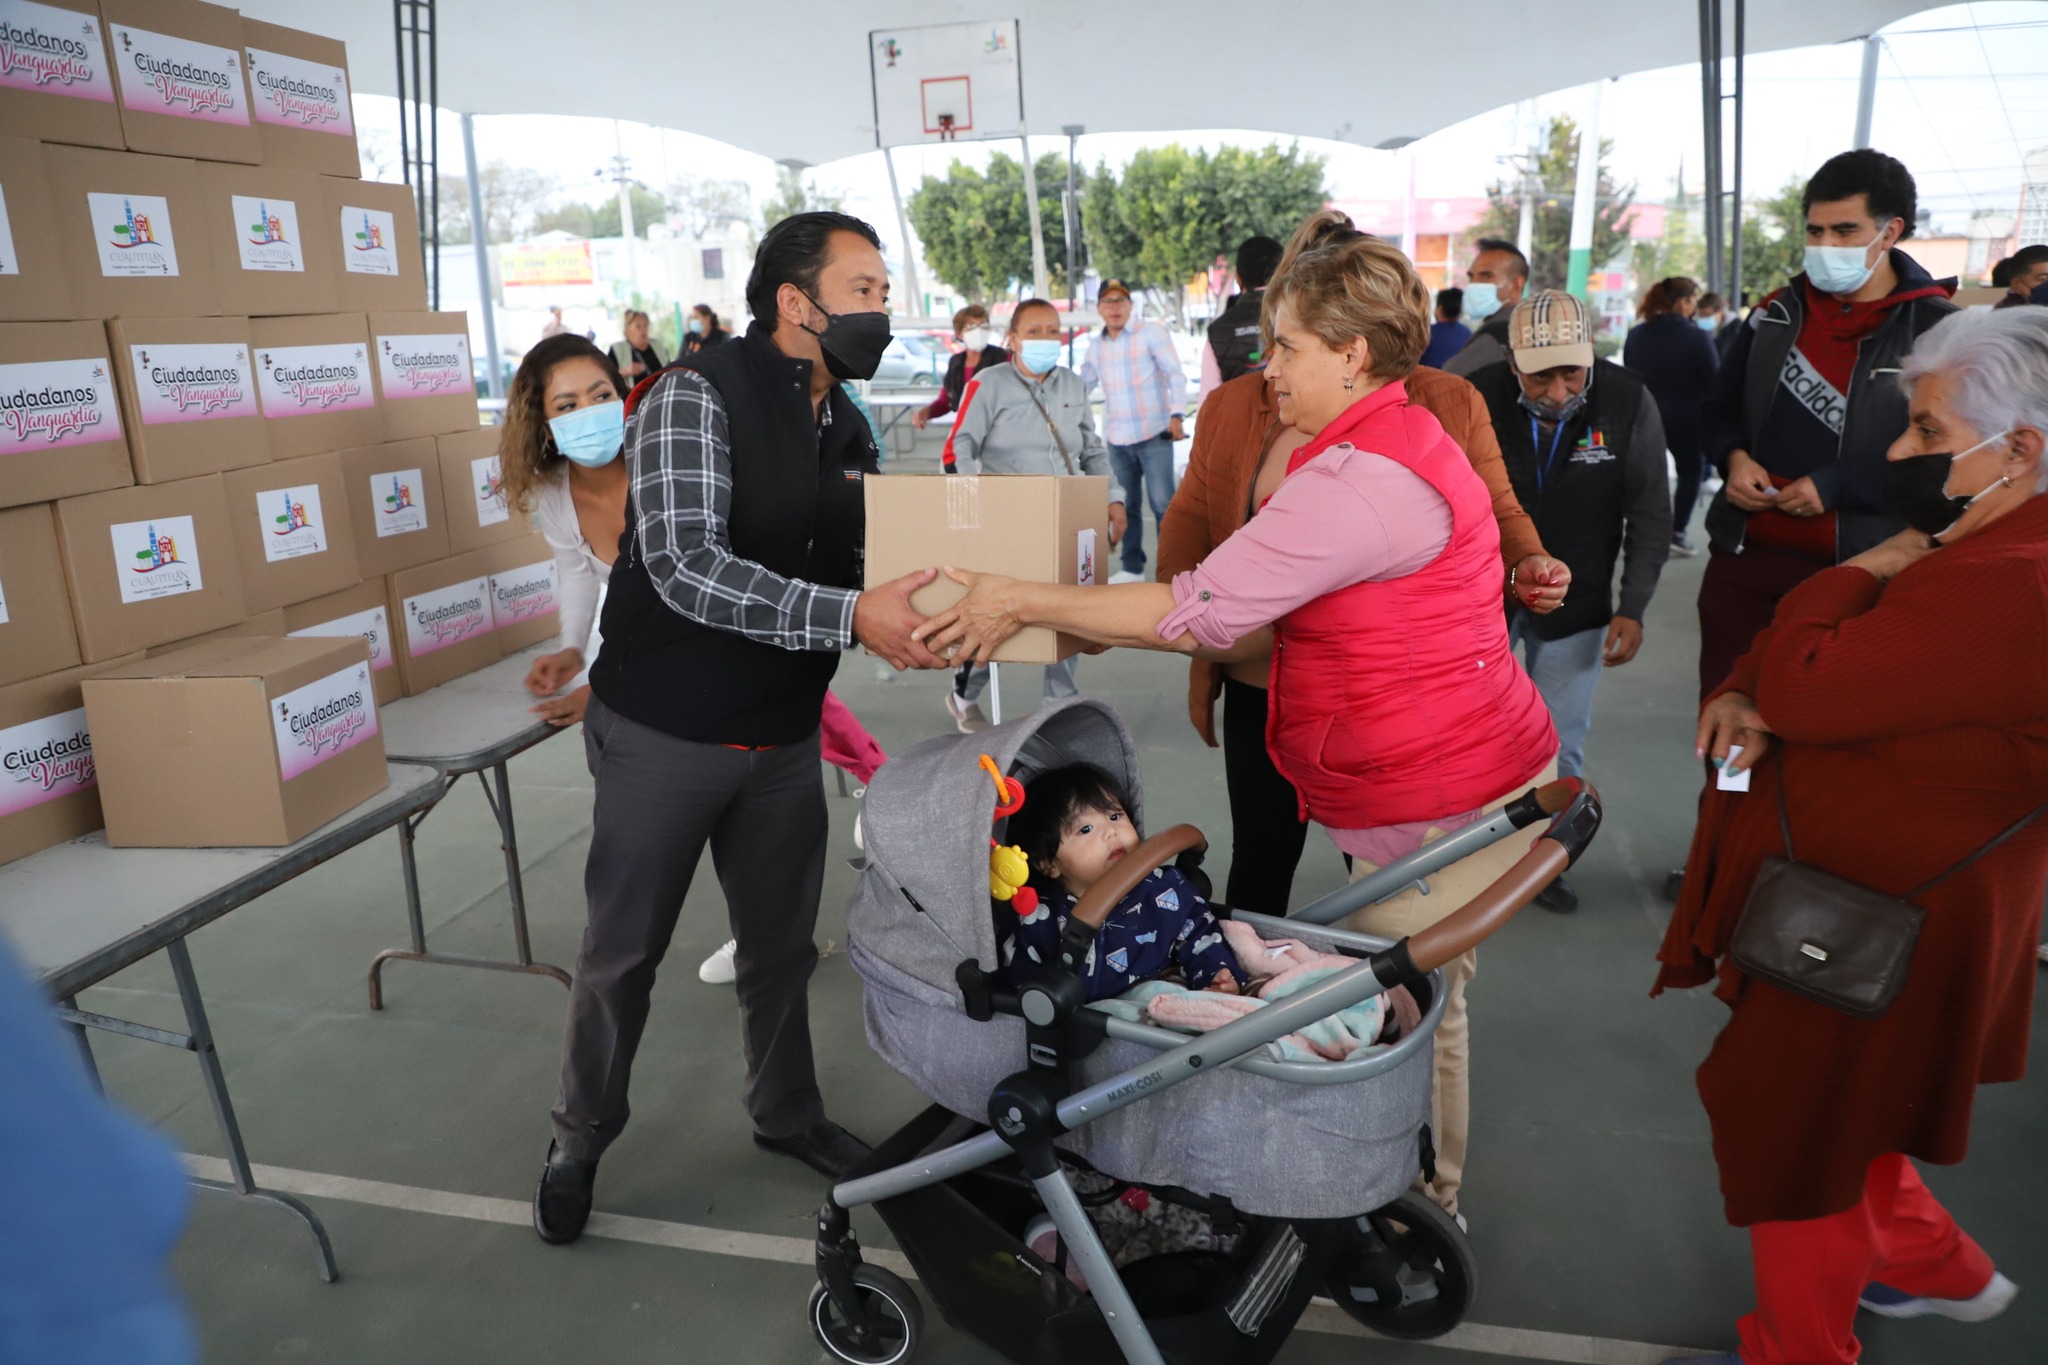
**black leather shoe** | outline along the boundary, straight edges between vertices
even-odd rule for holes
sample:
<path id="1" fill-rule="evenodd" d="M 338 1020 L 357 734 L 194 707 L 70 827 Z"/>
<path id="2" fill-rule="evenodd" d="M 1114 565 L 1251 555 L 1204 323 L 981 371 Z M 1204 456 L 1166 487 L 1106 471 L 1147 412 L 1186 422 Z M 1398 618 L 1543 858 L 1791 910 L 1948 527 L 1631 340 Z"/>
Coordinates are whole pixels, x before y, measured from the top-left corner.
<path id="1" fill-rule="evenodd" d="M 1534 898 L 1536 904 L 1549 911 L 1561 914 L 1574 912 L 1578 907 L 1579 901 L 1577 893 L 1563 876 L 1559 876 Z"/>
<path id="2" fill-rule="evenodd" d="M 1682 894 L 1683 884 L 1686 870 L 1682 867 L 1667 874 L 1662 889 L 1663 898 L 1667 901 L 1675 904 Z"/>
<path id="3" fill-rule="evenodd" d="M 543 1241 L 553 1246 L 574 1242 L 583 1232 L 591 1210 L 597 1162 L 577 1163 L 560 1157 L 555 1144 L 551 1141 L 546 1163 L 533 1200 L 533 1220 L 536 1231 Z"/>
<path id="4" fill-rule="evenodd" d="M 755 1144 L 765 1150 L 794 1157 L 834 1180 L 843 1178 L 872 1152 L 870 1146 L 835 1123 L 825 1119 L 796 1134 L 783 1137 L 770 1137 L 757 1132 L 752 1136 Z"/>

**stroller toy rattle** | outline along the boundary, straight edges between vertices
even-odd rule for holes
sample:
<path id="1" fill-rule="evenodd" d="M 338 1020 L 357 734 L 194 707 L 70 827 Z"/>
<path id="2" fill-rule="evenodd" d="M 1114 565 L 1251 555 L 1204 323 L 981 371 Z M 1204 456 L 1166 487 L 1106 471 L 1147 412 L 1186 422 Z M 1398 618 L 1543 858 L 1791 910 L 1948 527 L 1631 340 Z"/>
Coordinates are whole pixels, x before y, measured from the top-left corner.
<path id="1" fill-rule="evenodd" d="M 1037 912 L 1039 901 L 1036 890 L 1028 885 L 1029 861 L 1020 847 L 998 845 L 992 837 L 989 864 L 990 893 L 993 899 L 1008 903 L 1020 917 L 1027 917 Z M 1024 807 L 1025 790 L 1020 780 L 1002 774 L 992 757 L 984 754 L 979 761 L 997 785 L 997 796 L 993 817 L 1000 819 L 1013 815 Z"/>

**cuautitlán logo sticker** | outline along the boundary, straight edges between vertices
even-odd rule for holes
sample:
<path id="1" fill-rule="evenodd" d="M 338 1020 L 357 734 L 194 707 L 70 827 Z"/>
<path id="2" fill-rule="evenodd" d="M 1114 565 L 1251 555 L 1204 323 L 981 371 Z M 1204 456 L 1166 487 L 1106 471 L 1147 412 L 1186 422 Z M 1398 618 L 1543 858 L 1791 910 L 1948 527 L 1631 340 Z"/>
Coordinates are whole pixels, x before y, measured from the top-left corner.
<path id="1" fill-rule="evenodd" d="M 356 663 L 273 699 L 270 706 L 282 779 L 288 781 L 375 736 L 380 731 L 368 664 Z"/>
<path id="2" fill-rule="evenodd" d="M 80 708 L 0 729 L 0 819 L 44 803 L 96 788 L 96 773 L 85 709 Z"/>
<path id="3" fill-rule="evenodd" d="M 87 197 L 102 274 L 111 278 L 165 278 L 179 276 L 176 244 L 167 199 L 152 195 L 89 192 Z"/>
<path id="4" fill-rule="evenodd" d="M 266 562 L 275 563 L 323 552 L 328 546 L 318 485 L 305 485 L 258 492 L 255 499 Z"/>
<path id="5" fill-rule="evenodd" d="M 175 516 L 111 525 L 110 531 L 122 603 L 133 604 L 202 590 L 203 580 L 198 542 L 191 516 Z"/>
<path id="6" fill-rule="evenodd" d="M 115 23 L 110 28 L 122 96 L 128 110 L 243 127 L 251 126 L 240 51 Z"/>
<path id="7" fill-rule="evenodd" d="M 256 383 L 247 347 L 231 342 L 130 345 L 130 358 L 139 411 L 144 426 L 232 418 L 260 417 Z"/>
<path id="8" fill-rule="evenodd" d="M 495 628 L 491 603 L 491 592 L 488 577 L 480 577 L 405 599 L 402 605 L 407 629 L 408 656 L 418 658 L 487 634 Z"/>
<path id="9" fill-rule="evenodd" d="M 466 335 L 444 334 L 381 336 L 374 339 L 378 354 L 383 395 L 386 401 L 474 392 L 474 383 Z"/>
<path id="10" fill-rule="evenodd" d="M 379 472 L 371 475 L 368 480 L 376 532 L 379 538 L 424 530 L 429 524 L 426 508 L 421 500 L 424 488 L 421 469 L 414 468 Z"/>
<path id="11" fill-rule="evenodd" d="M 244 53 L 252 89 L 254 117 L 261 123 L 353 137 L 354 133 L 347 75 L 343 70 L 283 54 L 248 47 Z"/>
<path id="12" fill-rule="evenodd" d="M 0 0 L 0 89 L 16 89 L 112 104 L 115 92 L 106 66 L 104 40 L 96 15 L 22 0 Z"/>
<path id="13" fill-rule="evenodd" d="M 363 346 L 352 342 L 259 348 L 256 354 L 258 383 L 265 417 L 276 418 L 369 408 L 375 406 Z"/>
<path id="14" fill-rule="evenodd" d="M 251 271 L 304 273 L 303 249 L 295 203 L 285 199 L 236 195 L 231 197 L 233 219 L 236 227 L 237 245 L 242 269 Z"/>
<path id="15" fill-rule="evenodd" d="M 534 619 L 557 611 L 559 606 L 555 560 L 551 558 L 490 575 L 494 628 L 502 628 Z"/>
<path id="16" fill-rule="evenodd" d="M 19 259 L 12 234 L 4 187 L 0 187 L 0 276 L 20 274 Z"/>
<path id="17" fill-rule="evenodd" d="M 362 207 L 344 206 L 340 212 L 344 268 L 349 272 L 395 277 L 401 273 L 396 246 L 395 220 L 391 213 Z"/>
<path id="18" fill-rule="evenodd" d="M 337 637 L 356 635 L 366 639 L 371 653 L 370 666 L 373 673 L 393 665 L 395 661 L 390 645 L 390 634 L 387 610 L 381 605 L 364 611 L 350 614 L 290 632 L 290 637 Z"/>
<path id="19" fill-rule="evenodd" d="M 510 519 L 509 504 L 505 490 L 500 455 L 493 455 L 472 459 L 470 481 L 479 526 L 487 526 L 502 523 Z"/>

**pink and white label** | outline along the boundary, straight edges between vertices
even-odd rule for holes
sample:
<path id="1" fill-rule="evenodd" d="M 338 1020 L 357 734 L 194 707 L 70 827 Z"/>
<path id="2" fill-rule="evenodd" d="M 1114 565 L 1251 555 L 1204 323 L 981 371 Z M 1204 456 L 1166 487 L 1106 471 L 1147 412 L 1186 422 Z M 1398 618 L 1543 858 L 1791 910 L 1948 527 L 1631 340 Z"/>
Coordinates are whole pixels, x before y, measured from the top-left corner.
<path id="1" fill-rule="evenodd" d="M 115 23 L 109 29 L 122 97 L 127 110 L 246 127 L 251 123 L 240 49 L 217 46 Z"/>
<path id="2" fill-rule="evenodd" d="M 152 195 L 88 192 L 88 206 L 103 277 L 111 278 L 173 278 L 180 274 L 175 239 L 167 198 Z"/>
<path id="3" fill-rule="evenodd" d="M 85 709 L 81 708 L 0 729 L 0 818 L 97 787 L 96 774 Z"/>
<path id="4" fill-rule="evenodd" d="M 104 40 L 97 16 L 23 0 L 0 0 L 0 88 L 24 90 L 112 104 L 115 92 L 107 69 Z"/>
<path id="5" fill-rule="evenodd" d="M 96 358 L 0 364 L 0 457 L 121 439 L 118 404 L 106 361 Z"/>
<path id="6" fill-rule="evenodd" d="M 284 54 L 249 48 L 245 52 L 255 119 L 261 123 L 352 137 L 354 133 L 347 75 L 343 70 Z"/>
<path id="7" fill-rule="evenodd" d="M 378 606 L 365 611 L 350 614 L 290 632 L 290 637 L 339 637 L 356 635 L 366 639 L 371 653 L 370 666 L 373 673 L 393 665 L 395 660 L 390 647 L 390 632 L 386 607 Z"/>
<path id="8" fill-rule="evenodd" d="M 466 335 L 443 334 L 380 336 L 373 339 L 378 354 L 383 397 L 386 401 L 457 394 L 474 394 L 474 383 Z"/>
<path id="9" fill-rule="evenodd" d="M 255 378 L 247 347 L 233 343 L 130 345 L 131 367 L 141 420 L 145 426 L 231 418 L 260 417 Z"/>
<path id="10" fill-rule="evenodd" d="M 357 663 L 271 700 L 271 712 L 282 779 L 288 781 L 368 740 L 380 731 L 368 664 Z"/>
<path id="11" fill-rule="evenodd" d="M 266 347 L 256 350 L 258 384 L 264 416 L 273 418 L 373 408 L 374 398 L 364 345 L 348 343 Z"/>
<path id="12" fill-rule="evenodd" d="M 304 273 L 303 246 L 295 203 L 284 199 L 237 195 L 231 197 L 239 260 L 243 271 Z"/>
<path id="13" fill-rule="evenodd" d="M 203 590 L 203 580 L 199 548 L 191 516 L 176 516 L 112 525 L 110 530 L 122 604 L 132 604 Z"/>
<path id="14" fill-rule="evenodd" d="M 344 267 L 347 272 L 396 277 L 401 273 L 396 244 L 395 220 L 392 213 L 373 209 L 345 205 L 339 214 Z"/>
<path id="15" fill-rule="evenodd" d="M 494 573 L 490 577 L 494 625 L 497 629 L 536 619 L 559 611 L 559 599 L 555 560 L 551 557 L 542 561 Z"/>
<path id="16" fill-rule="evenodd" d="M 471 460 L 471 489 L 479 526 L 489 526 L 510 520 L 509 504 L 504 488 L 501 460 L 497 454 Z"/>
<path id="17" fill-rule="evenodd" d="M 408 657 L 418 658 L 488 634 L 494 629 L 489 578 L 480 577 L 405 599 L 402 605 L 407 632 Z"/>
<path id="18" fill-rule="evenodd" d="M 381 538 L 424 530 L 430 522 L 423 501 L 423 481 L 421 469 L 413 468 L 372 473 L 368 481 L 371 507 L 377 536 Z"/>
<path id="19" fill-rule="evenodd" d="M 266 562 L 275 563 L 324 552 L 328 544 L 318 485 L 305 485 L 262 491 L 255 496 L 256 511 Z"/>

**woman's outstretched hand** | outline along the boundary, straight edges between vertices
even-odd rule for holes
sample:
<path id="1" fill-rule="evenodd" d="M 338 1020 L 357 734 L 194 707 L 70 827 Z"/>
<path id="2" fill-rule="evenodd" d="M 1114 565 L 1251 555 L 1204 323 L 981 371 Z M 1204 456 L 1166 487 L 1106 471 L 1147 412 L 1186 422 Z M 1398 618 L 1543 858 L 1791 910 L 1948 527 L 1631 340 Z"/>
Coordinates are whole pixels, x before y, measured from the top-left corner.
<path id="1" fill-rule="evenodd" d="M 912 639 L 923 643 L 926 648 L 955 664 L 970 662 L 980 665 L 988 663 L 994 651 L 1024 627 L 1014 608 L 1013 595 L 1017 580 L 997 575 L 958 570 L 949 566 L 944 571 L 948 578 L 967 587 L 967 595 L 952 606 L 928 618 L 911 632 Z"/>
<path id="2" fill-rule="evenodd" d="M 1696 754 L 1712 760 L 1715 766 L 1731 774 L 1752 769 L 1769 751 L 1773 742 L 1772 733 L 1757 710 L 1755 700 L 1743 693 L 1730 691 L 1715 698 L 1702 709 L 1696 740 Z M 1730 748 L 1739 745 L 1743 752 L 1731 759 Z"/>

